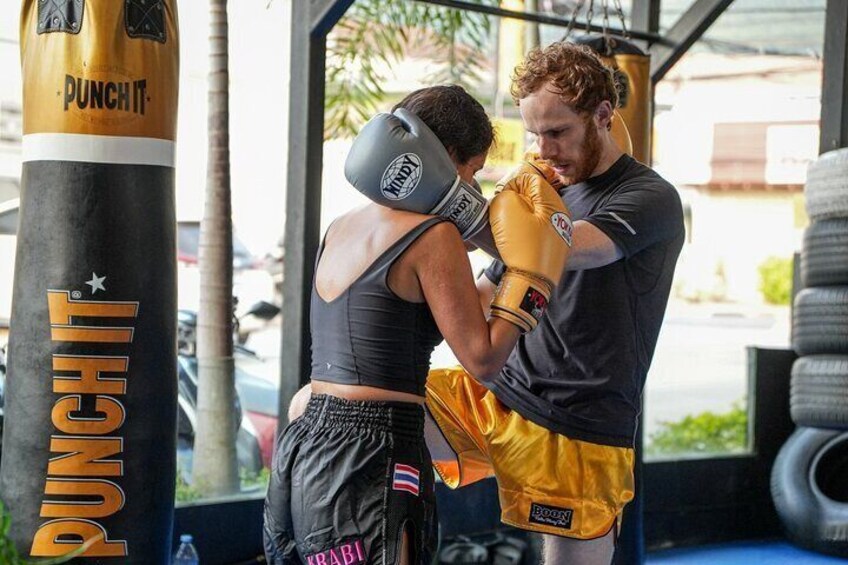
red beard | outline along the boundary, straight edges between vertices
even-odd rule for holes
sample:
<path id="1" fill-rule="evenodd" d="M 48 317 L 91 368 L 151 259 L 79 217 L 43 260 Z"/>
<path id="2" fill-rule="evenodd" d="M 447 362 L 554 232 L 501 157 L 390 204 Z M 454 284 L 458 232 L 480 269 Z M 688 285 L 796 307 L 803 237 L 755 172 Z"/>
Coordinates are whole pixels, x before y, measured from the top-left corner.
<path id="1" fill-rule="evenodd" d="M 600 137 L 594 125 L 593 116 L 589 116 L 585 123 L 585 134 L 580 149 L 580 160 L 576 163 L 574 173 L 570 175 L 562 177 L 564 184 L 569 185 L 580 183 L 589 179 L 600 161 L 602 145 Z"/>

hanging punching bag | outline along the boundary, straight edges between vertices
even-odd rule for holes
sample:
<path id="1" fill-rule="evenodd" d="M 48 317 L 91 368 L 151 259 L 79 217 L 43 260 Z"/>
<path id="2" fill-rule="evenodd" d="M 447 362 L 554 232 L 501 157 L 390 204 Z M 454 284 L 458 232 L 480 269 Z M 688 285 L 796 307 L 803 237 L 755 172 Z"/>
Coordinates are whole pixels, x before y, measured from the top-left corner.
<path id="1" fill-rule="evenodd" d="M 613 69 L 619 89 L 620 103 L 617 112 L 622 118 L 632 144 L 632 154 L 638 161 L 648 164 L 650 157 L 650 148 L 651 120 L 652 116 L 651 101 L 650 57 L 635 44 L 624 39 L 616 37 L 605 38 L 597 35 L 587 35 L 573 39 L 576 43 L 586 45 L 599 54 L 604 62 Z M 616 130 L 614 125 L 613 134 L 622 150 L 626 151 L 624 133 Z"/>
<path id="2" fill-rule="evenodd" d="M 23 0 L 20 26 L 24 121 L 22 184 L 6 392 L 0 494 L 12 516 L 10 536 L 22 555 L 37 557 L 64 555 L 92 541 L 75 562 L 113 564 L 164 564 L 169 562 L 175 482 L 176 366 L 176 295 L 174 159 L 178 74 L 177 0 Z"/>

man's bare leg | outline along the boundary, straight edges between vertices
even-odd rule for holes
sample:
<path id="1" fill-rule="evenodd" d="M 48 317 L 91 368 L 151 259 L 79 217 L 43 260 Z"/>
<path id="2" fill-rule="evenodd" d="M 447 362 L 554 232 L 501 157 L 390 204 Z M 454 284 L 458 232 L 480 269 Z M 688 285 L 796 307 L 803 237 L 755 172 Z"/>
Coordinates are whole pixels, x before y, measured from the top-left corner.
<path id="1" fill-rule="evenodd" d="M 457 457 L 456 453 L 452 449 L 439 428 L 428 411 L 425 414 L 425 424 L 424 428 L 425 436 L 425 440 L 432 460 L 437 461 L 455 461 Z"/>
<path id="2" fill-rule="evenodd" d="M 402 544 L 400 554 L 400 560 L 398 565 L 408 565 L 412 563 L 412 559 L 409 553 L 409 545 L 408 532 L 404 529 L 402 540 Z"/>
<path id="3" fill-rule="evenodd" d="M 592 540 L 580 540 L 549 535 L 543 535 L 544 544 L 543 551 L 545 565 L 611 565 L 615 547 L 615 527 L 608 534 L 600 538 Z"/>

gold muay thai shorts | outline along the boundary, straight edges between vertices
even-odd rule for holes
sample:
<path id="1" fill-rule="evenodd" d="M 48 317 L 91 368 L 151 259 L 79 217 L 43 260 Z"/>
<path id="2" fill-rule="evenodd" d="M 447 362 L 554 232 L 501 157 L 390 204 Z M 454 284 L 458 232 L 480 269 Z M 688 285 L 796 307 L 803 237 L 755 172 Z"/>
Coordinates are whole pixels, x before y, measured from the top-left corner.
<path id="1" fill-rule="evenodd" d="M 454 460 L 433 460 L 434 467 L 446 485 L 453 489 L 493 476 L 497 479 L 502 522 L 522 529 L 578 539 L 594 539 L 608 534 L 612 527 L 618 525 L 624 507 L 634 496 L 634 451 L 630 448 L 607 446 L 573 439 L 546 429 L 526 419 L 500 402 L 495 396 L 461 368 L 430 370 L 426 385 L 427 408 L 456 455 Z"/>

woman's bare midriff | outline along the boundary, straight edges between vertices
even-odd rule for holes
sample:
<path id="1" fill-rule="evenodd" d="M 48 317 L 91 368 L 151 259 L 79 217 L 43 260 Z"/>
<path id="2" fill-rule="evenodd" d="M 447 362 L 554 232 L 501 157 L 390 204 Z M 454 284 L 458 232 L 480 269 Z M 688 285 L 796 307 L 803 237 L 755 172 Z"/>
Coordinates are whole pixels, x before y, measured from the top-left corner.
<path id="1" fill-rule="evenodd" d="M 383 401 L 408 402 L 423 405 L 425 401 L 425 397 L 413 394 L 395 391 L 368 386 L 338 384 L 313 379 L 310 384 L 312 394 L 323 394 L 337 397 L 349 400 L 362 401 Z"/>

